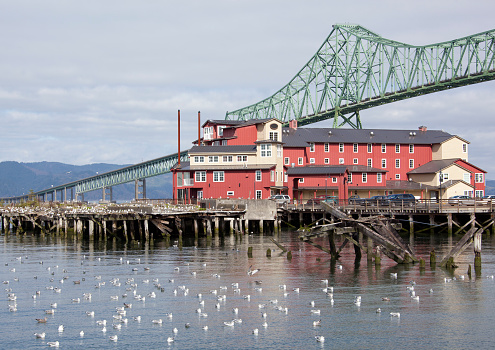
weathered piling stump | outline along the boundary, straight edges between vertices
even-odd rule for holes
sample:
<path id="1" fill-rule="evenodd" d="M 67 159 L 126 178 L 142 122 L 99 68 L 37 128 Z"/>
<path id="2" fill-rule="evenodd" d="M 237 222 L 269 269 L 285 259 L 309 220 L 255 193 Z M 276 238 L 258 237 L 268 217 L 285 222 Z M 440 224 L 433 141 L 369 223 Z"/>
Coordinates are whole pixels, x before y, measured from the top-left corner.
<path id="1" fill-rule="evenodd" d="M 252 258 L 253 257 L 252 253 L 253 251 L 253 247 L 249 246 L 251 247 L 248 247 L 248 253 L 247 253 L 249 258 Z"/>
<path id="2" fill-rule="evenodd" d="M 271 250 L 269 247 L 266 252 L 266 257 L 271 257 Z"/>
<path id="3" fill-rule="evenodd" d="M 293 252 L 289 251 L 287 253 L 287 258 L 289 261 L 292 260 L 292 253 Z"/>
<path id="4" fill-rule="evenodd" d="M 435 267 L 436 265 L 436 254 L 434 248 L 430 253 L 430 267 Z"/>

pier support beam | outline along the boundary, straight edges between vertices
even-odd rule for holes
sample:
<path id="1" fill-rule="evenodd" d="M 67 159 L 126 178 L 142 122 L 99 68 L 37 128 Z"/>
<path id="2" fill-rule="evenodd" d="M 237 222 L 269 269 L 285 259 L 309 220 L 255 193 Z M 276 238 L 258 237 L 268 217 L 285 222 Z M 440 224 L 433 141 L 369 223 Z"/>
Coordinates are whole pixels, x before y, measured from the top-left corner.
<path id="1" fill-rule="evenodd" d="M 94 223 L 91 219 L 90 221 L 89 219 L 88 224 L 89 240 L 90 242 L 94 241 Z"/>

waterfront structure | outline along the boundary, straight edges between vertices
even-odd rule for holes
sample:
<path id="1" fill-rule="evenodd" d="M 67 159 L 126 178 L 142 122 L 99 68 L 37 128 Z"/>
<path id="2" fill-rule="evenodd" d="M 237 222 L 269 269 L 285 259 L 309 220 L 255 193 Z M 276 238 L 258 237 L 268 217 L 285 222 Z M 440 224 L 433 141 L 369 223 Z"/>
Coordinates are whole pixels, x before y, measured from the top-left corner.
<path id="1" fill-rule="evenodd" d="M 411 193 L 420 199 L 446 199 L 454 195 L 484 196 L 486 171 L 468 162 L 468 140 L 441 130 L 429 130 L 425 125 L 413 130 L 319 128 L 298 128 L 296 120 L 291 120 L 288 127 L 282 127 L 282 123 L 274 118 L 244 121 L 208 120 L 202 125 L 203 136 L 189 151 L 190 160 L 172 168 L 174 197 L 178 199 L 225 198 L 265 199 L 274 194 L 288 194 L 294 199 L 302 201 L 321 195 L 335 196 L 344 201 L 354 194 L 363 198 L 394 193 Z"/>

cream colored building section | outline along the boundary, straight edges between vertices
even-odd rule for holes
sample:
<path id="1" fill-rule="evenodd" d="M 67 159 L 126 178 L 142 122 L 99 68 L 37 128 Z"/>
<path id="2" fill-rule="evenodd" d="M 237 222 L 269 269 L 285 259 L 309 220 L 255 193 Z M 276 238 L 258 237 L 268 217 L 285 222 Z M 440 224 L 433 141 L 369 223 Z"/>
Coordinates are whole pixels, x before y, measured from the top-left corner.
<path id="1" fill-rule="evenodd" d="M 270 132 L 277 132 L 278 137 L 278 141 L 281 141 L 282 135 L 282 122 L 277 119 L 273 119 L 261 124 L 257 124 L 257 140 L 259 141 L 266 140 L 270 139 Z M 277 126 L 277 128 L 272 129 L 272 125 Z"/>
<path id="2" fill-rule="evenodd" d="M 472 196 L 473 191 L 474 193 L 474 188 L 466 183 L 464 182 L 460 182 L 446 189 L 442 189 L 442 199 L 447 199 L 453 196 L 460 195 L 465 195 L 465 194 L 470 192 Z"/>
<path id="3" fill-rule="evenodd" d="M 264 141 L 269 140 L 270 132 L 277 132 L 277 140 L 280 142 L 257 144 L 256 158 L 248 158 L 249 165 L 260 164 L 276 164 L 274 171 L 275 186 L 284 186 L 283 159 L 283 147 L 281 143 L 282 139 L 282 123 L 276 118 L 265 123 L 257 125 L 257 141 Z M 262 145 L 270 145 L 271 153 L 270 157 L 261 157 L 262 149 Z M 278 128 L 272 128 L 272 125 L 276 125 Z"/>
<path id="4" fill-rule="evenodd" d="M 465 174 L 471 173 L 467 170 L 454 163 L 442 170 L 442 174 L 448 174 L 448 178 L 444 178 L 443 182 L 450 180 L 459 180 L 466 181 Z M 435 173 L 421 174 L 410 174 L 409 176 L 412 181 L 426 185 L 435 186 L 440 186 L 440 172 Z"/>
<path id="5" fill-rule="evenodd" d="M 443 143 L 437 144 L 432 145 L 432 160 L 452 159 L 456 158 L 460 158 L 468 162 L 468 146 L 469 142 L 458 137 L 458 136 L 454 136 Z"/>

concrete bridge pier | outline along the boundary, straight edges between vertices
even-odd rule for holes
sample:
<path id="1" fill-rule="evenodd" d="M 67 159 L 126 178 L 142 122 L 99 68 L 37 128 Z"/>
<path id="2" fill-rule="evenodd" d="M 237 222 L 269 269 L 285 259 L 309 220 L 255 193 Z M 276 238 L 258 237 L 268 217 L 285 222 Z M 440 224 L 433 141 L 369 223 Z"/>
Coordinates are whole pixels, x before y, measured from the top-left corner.
<path id="1" fill-rule="evenodd" d="M 105 202 L 108 200 L 110 202 L 114 201 L 113 200 L 113 187 L 111 186 L 109 187 L 103 187 L 102 192 L 102 201 Z"/>
<path id="2" fill-rule="evenodd" d="M 146 199 L 146 178 L 142 178 L 144 179 L 136 179 L 135 182 L 135 198 L 137 201 L 140 197 L 140 194 L 142 199 Z"/>

